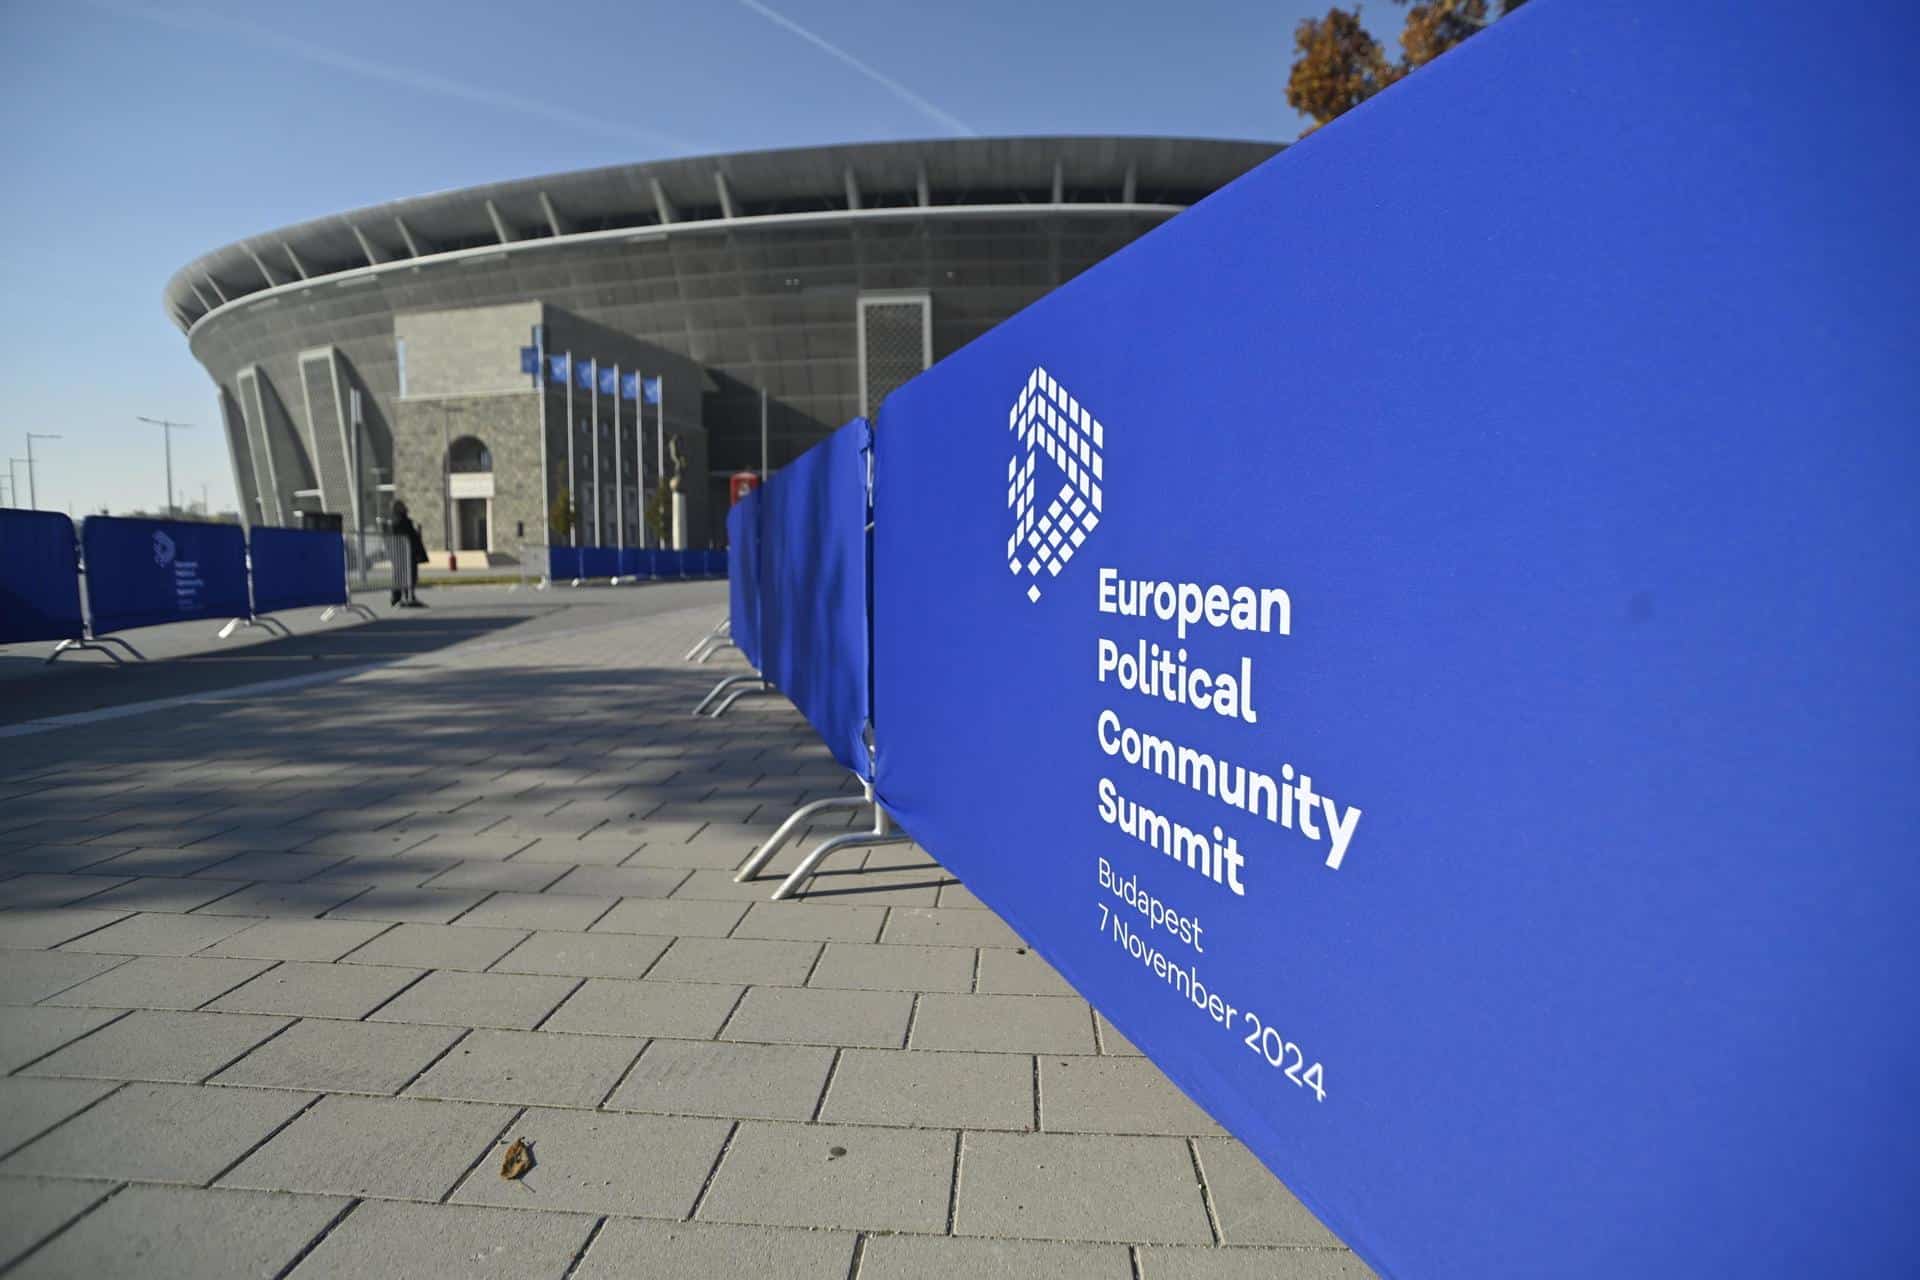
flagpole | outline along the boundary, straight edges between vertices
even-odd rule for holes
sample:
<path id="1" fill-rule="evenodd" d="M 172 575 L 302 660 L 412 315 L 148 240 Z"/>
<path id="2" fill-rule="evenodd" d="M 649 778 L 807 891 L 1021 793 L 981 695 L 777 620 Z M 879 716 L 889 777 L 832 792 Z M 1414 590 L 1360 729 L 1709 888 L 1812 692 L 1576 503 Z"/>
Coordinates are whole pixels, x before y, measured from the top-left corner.
<path id="1" fill-rule="evenodd" d="M 568 502 L 571 545 L 578 546 L 578 512 L 574 441 L 577 430 L 573 415 L 573 401 L 575 374 L 573 357 L 570 349 L 566 354 L 567 393 L 566 400 L 567 434 Z"/>
<path id="2" fill-rule="evenodd" d="M 538 536 L 544 542 L 551 538 L 551 494 L 549 468 L 550 439 L 548 425 L 546 386 L 550 380 L 544 341 L 544 323 L 533 326 L 533 335 L 536 352 L 535 385 L 539 398 L 539 422 L 541 437 L 541 472 L 543 524 Z M 544 582 L 547 574 L 547 567 L 543 565 L 541 577 Z"/>
<path id="3" fill-rule="evenodd" d="M 667 491 L 667 479 L 665 471 L 665 452 L 664 435 L 665 429 L 664 374 L 656 377 L 657 430 L 656 435 L 657 459 L 657 485 L 660 491 Z M 670 542 L 672 519 L 670 498 L 663 520 L 666 529 L 662 532 L 660 545 L 664 550 Z"/>
<path id="4" fill-rule="evenodd" d="M 614 368 L 614 381 L 615 389 L 613 405 L 616 484 L 616 548 L 624 551 L 624 472 L 621 434 L 620 409 L 623 390 L 621 368 L 617 363 Z"/>
<path id="5" fill-rule="evenodd" d="M 590 375 L 592 386 L 590 394 L 591 411 L 593 486 L 595 526 L 592 545 L 597 546 L 602 545 L 601 508 L 601 492 L 598 405 L 599 387 L 597 356 L 590 359 Z"/>

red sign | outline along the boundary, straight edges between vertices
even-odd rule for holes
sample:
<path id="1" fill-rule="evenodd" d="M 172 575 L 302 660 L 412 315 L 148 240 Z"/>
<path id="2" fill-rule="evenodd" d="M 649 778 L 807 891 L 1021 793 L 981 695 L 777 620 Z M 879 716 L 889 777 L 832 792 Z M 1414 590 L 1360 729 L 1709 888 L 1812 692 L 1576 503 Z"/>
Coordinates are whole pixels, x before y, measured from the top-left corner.
<path id="1" fill-rule="evenodd" d="M 756 472 L 748 471 L 734 472 L 730 479 L 730 505 L 737 503 L 761 484 L 761 478 Z"/>

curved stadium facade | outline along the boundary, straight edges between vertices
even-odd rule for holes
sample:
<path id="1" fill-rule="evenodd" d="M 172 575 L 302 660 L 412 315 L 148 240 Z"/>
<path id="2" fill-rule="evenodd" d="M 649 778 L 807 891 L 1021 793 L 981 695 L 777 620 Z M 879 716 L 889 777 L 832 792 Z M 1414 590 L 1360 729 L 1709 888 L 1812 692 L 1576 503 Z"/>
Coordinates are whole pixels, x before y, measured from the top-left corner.
<path id="1" fill-rule="evenodd" d="M 729 474 L 759 468 L 764 392 L 772 466 L 779 466 L 927 366 L 1276 152 L 1270 143 L 1149 138 L 1022 138 L 874 144 L 688 158 L 555 175 L 417 197 L 306 222 L 218 249 L 181 269 L 166 286 L 166 308 L 217 385 L 242 510 L 250 523 L 295 524 L 310 510 L 374 522 L 404 497 L 431 546 L 506 560 L 547 538 L 556 510 L 574 514 L 572 538 L 584 544 L 642 541 L 641 499 L 656 489 L 660 418 L 686 461 L 690 546 L 720 541 Z M 596 379 L 534 382 L 521 363 L 536 334 L 546 350 L 588 369 L 662 379 L 658 406 L 600 394 Z"/>

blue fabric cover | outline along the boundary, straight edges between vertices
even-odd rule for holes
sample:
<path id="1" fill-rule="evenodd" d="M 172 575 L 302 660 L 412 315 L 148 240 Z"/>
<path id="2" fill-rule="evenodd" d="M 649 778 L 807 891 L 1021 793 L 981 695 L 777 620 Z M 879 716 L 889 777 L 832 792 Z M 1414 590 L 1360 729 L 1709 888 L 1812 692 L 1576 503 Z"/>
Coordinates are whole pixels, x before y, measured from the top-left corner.
<path id="1" fill-rule="evenodd" d="M 64 513 L 0 507 L 0 643 L 81 638 L 83 630 L 76 545 L 71 519 Z"/>
<path id="2" fill-rule="evenodd" d="M 617 576 L 619 570 L 618 549 L 613 547 L 595 546 L 580 548 L 581 570 L 579 576 L 589 579 L 607 579 Z"/>
<path id="3" fill-rule="evenodd" d="M 81 539 L 86 569 L 86 588 L 92 628 L 95 634 L 202 618 L 250 616 L 244 532 L 238 525 L 99 516 L 90 516 L 82 522 Z"/>
<path id="4" fill-rule="evenodd" d="M 862 777 L 871 776 L 863 735 L 869 704 L 866 524 L 866 452 L 870 435 L 866 419 L 855 419 L 772 475 L 759 490 L 761 506 L 762 673 L 793 701 L 822 737 L 836 760 Z"/>
<path id="5" fill-rule="evenodd" d="M 259 615 L 283 609 L 344 603 L 348 600 L 344 538 L 340 533 L 272 527 L 254 527 L 247 538 L 251 562 L 253 609 Z"/>
<path id="6" fill-rule="evenodd" d="M 1920 10 L 1890 3 L 1838 8 L 1538 0 L 1078 278 L 889 396 L 876 431 L 875 698 L 880 795 L 902 823 L 1385 1276 L 1898 1275 L 1913 1268 L 1920 1100 L 1906 1067 L 1920 1059 L 1920 693 L 1919 358 L 1918 80 L 1907 67 Z M 1123 580 L 1285 589 L 1289 635 L 1158 618 L 1100 612 L 1102 570 Z M 1156 644 L 1213 673 L 1252 671 L 1253 724 L 1099 680 L 1101 639 L 1123 655 Z M 1337 871 L 1323 806 L 1310 834 L 1210 794 L 1195 753 L 1297 782 L 1359 816 Z M 1235 839 L 1244 894 L 1124 832 L 1102 813 L 1101 781 L 1172 822 Z M 1036 521 L 1067 486 L 1070 559 L 1016 541 L 1031 442 Z M 1098 481 L 1102 499 L 1093 531 L 1070 509 Z M 1224 1024 L 1169 965 L 1236 1010 Z M 1161 753 L 1127 731 L 1189 748 L 1164 777 Z M 1203 928 L 1191 942 L 1163 925 L 1169 909 Z"/>

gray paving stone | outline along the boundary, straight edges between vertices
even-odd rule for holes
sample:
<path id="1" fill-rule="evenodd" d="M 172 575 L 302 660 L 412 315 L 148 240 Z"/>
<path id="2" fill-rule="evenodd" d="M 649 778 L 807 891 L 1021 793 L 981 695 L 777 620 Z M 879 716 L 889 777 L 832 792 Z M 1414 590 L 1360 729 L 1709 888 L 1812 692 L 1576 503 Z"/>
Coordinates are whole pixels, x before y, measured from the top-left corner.
<path id="1" fill-rule="evenodd" d="M 1046 1054 L 1091 1054 L 1095 1050 L 1089 1007 L 1077 998 L 930 993 L 921 997 L 910 1040 L 914 1048 Z"/>
<path id="2" fill-rule="evenodd" d="M 67 943 L 62 950 L 69 952 L 95 952 L 123 955 L 180 956 L 191 955 L 247 927 L 247 920 L 227 917 L 206 918 L 168 914 L 139 914 Z"/>
<path id="3" fill-rule="evenodd" d="M 446 924 L 478 904 L 486 895 L 480 891 L 379 886 L 367 891 L 329 912 L 329 918 L 422 922 Z"/>
<path id="4" fill-rule="evenodd" d="M 317 833 L 294 847 L 299 851 L 314 854 L 329 854 L 339 856 L 391 856 L 409 851 L 425 843 L 431 837 L 416 831 L 336 831 Z M 313 824 L 309 821 L 299 824 L 303 829 L 313 830 Z"/>
<path id="5" fill-rule="evenodd" d="M 10 1073 L 121 1016 L 118 1011 L 48 1006 L 0 1006 L 0 1073 Z"/>
<path id="6" fill-rule="evenodd" d="M 0 911 L 0 948 L 17 949 L 37 949 L 50 948 L 100 929 L 127 917 L 130 913 L 123 910 L 97 910 L 78 907 Z"/>
<path id="7" fill-rule="evenodd" d="M 206 1182 L 305 1107 L 313 1095 L 292 1092 L 167 1084 L 131 1083 L 0 1162 L 0 1173 L 200 1184 Z"/>
<path id="8" fill-rule="evenodd" d="M 652 1042 L 606 1104 L 606 1108 L 662 1113 L 807 1121 L 812 1118 L 833 1061 L 833 1050 L 824 1047 L 728 1043 L 661 1039 Z"/>
<path id="9" fill-rule="evenodd" d="M 1095 1018 L 1098 1038 L 1102 1054 L 1110 1056 L 1142 1056 L 1141 1051 L 1128 1040 L 1105 1016 L 1096 1011 Z"/>
<path id="10" fill-rule="evenodd" d="M 524 1207 L 531 1201 L 556 1210 L 684 1219 L 691 1211 L 731 1127 L 726 1120 L 611 1114 L 584 1111 L 533 1109 L 521 1116 L 454 1195 L 454 1202 Z M 531 1171 L 515 1182 L 497 1175 L 508 1143 L 524 1136 L 536 1161 Z"/>
<path id="11" fill-rule="evenodd" d="M 850 1272 L 855 1235 L 848 1232 L 813 1231 L 734 1225 L 616 1219 L 608 1221 L 574 1274 L 575 1280 L 674 1280 L 696 1277 L 777 1277 L 781 1280 L 843 1280 Z"/>
<path id="12" fill-rule="evenodd" d="M 908 908 L 892 908 L 882 936 L 882 941 L 930 945 L 1018 948 L 1026 944 L 992 912 L 953 908 Z"/>
<path id="13" fill-rule="evenodd" d="M 314 834 L 311 828 L 299 821 L 269 825 L 271 818 L 267 817 L 261 822 L 238 825 L 192 844 L 192 850 L 222 857 L 237 853 L 244 855 L 285 853 L 312 839 Z M 220 816 L 224 818 L 228 816 L 224 811 Z"/>
<path id="14" fill-rule="evenodd" d="M 944 1232 L 954 1167 L 954 1136 L 947 1132 L 826 1125 L 800 1125 L 748 1120 L 741 1123 L 699 1209 L 699 1219 L 781 1226 L 834 1227 L 882 1231 Z"/>
<path id="15" fill-rule="evenodd" d="M 744 840 L 737 844 L 722 845 L 698 842 L 678 845 L 668 844 L 646 844 L 622 861 L 623 866 L 684 870 L 712 869 L 731 871 L 741 863 L 752 849 L 760 833 L 756 833 L 756 838 Z"/>
<path id="16" fill-rule="evenodd" d="M 511 1107 L 405 1098 L 365 1098 L 336 1095 L 325 1098 L 219 1180 L 223 1186 L 402 1199 L 434 1200 L 442 1196 L 483 1152 L 515 1113 Z M 242 1090 L 218 1090 L 224 1093 L 246 1093 Z"/>
<path id="17" fill-rule="evenodd" d="M 803 984 L 822 945 L 817 943 L 694 937 L 682 937 L 676 940 L 652 971 L 653 976 L 665 980 L 759 984 L 796 987 Z"/>
<path id="18" fill-rule="evenodd" d="M 732 935 L 737 938 L 745 938 L 872 943 L 878 938 L 886 913 L 886 908 L 830 905 L 813 902 L 763 902 L 755 902 Z"/>
<path id="19" fill-rule="evenodd" d="M 834 861 L 808 883 L 802 894 L 803 902 L 819 905 L 839 903 L 923 909 L 933 909 L 941 887 L 949 882 L 938 869 L 893 866 L 884 861 L 890 850 L 874 850 L 865 867 Z"/>
<path id="20" fill-rule="evenodd" d="M 807 982 L 808 987 L 876 990 L 939 991 L 961 993 L 972 991 L 976 952 L 971 948 L 845 943 L 829 943 Z"/>
<path id="21" fill-rule="evenodd" d="M 548 864 L 488 861 L 460 862 L 435 875 L 427 883 L 433 888 L 497 891 L 539 892 L 565 874 L 565 868 Z"/>
<path id="22" fill-rule="evenodd" d="M 86 901 L 89 906 L 104 909 L 150 912 L 188 912 L 215 902 L 245 888 L 247 883 L 240 881 L 159 877 L 143 877 L 128 882 Z"/>
<path id="23" fill-rule="evenodd" d="M 1062 976 L 1031 950 L 988 947 L 979 952 L 978 992 L 989 994 L 1074 996 L 1078 994 Z"/>
<path id="24" fill-rule="evenodd" d="M 459 1028 L 317 1019 L 298 1022 L 282 1034 L 269 1040 L 214 1077 L 214 1083 L 319 1092 L 394 1095 L 464 1034 Z"/>
<path id="25" fill-rule="evenodd" d="M 595 933 L 618 932 L 673 937 L 726 937 L 744 916 L 748 908 L 746 903 L 709 901 L 624 899 L 592 927 Z"/>
<path id="26" fill-rule="evenodd" d="M 637 851 L 641 841 L 625 836 L 602 837 L 590 834 L 576 838 L 564 837 L 557 830 L 541 834 L 530 846 L 513 855 L 514 863 L 531 864 L 611 867 L 619 865 Z"/>
<path id="27" fill-rule="evenodd" d="M 741 997 L 741 986 L 715 983 L 675 983 L 650 978 L 644 981 L 588 979 L 544 1025 L 545 1030 L 589 1034 L 704 1039 L 715 1036 Z"/>
<path id="28" fill-rule="evenodd" d="M 456 858 L 428 857 L 411 852 L 387 857 L 372 856 L 344 858 L 311 877 L 315 884 L 336 884 L 355 887 L 412 888 L 424 886 L 437 876 L 460 864 Z"/>
<path id="29" fill-rule="evenodd" d="M 487 1102 L 593 1108 L 605 1098 L 645 1044 L 644 1040 L 560 1033 L 480 1030 L 471 1033 L 405 1090 L 408 1096 Z"/>
<path id="30" fill-rule="evenodd" d="M 420 976 L 421 970 L 367 965 L 329 964 L 287 961 L 216 1000 L 207 1007 L 216 1011 L 279 1014 L 306 1017 L 360 1019 L 380 1007 Z"/>
<path id="31" fill-rule="evenodd" d="M 727 868 L 699 868 L 691 871 L 687 878 L 674 892 L 675 900 L 704 900 L 749 903 L 766 900 L 780 880 L 771 873 L 745 883 L 735 883 L 732 870 Z"/>
<path id="32" fill-rule="evenodd" d="M 1231 1245 L 1277 1245 L 1343 1248 L 1343 1243 L 1311 1214 L 1312 1213 L 1237 1140 L 1223 1138 L 1201 1140 L 1195 1143 L 1201 1169 L 1218 1220 L 1222 1242 Z"/>
<path id="33" fill-rule="evenodd" d="M 528 936 L 523 930 L 413 923 L 394 924 L 376 939 L 344 957 L 351 964 L 393 965 L 441 969 L 483 971 L 506 954 Z M 369 923 L 363 927 L 378 927 Z"/>
<path id="34" fill-rule="evenodd" d="M 212 957 L 233 957 L 315 962 L 329 962 L 340 958 L 374 938 L 390 926 L 377 922 L 288 919 L 268 919 L 249 924 L 243 922 L 243 928 L 200 953 Z"/>
<path id="35" fill-rule="evenodd" d="M 25 1070 L 34 1075 L 188 1083 L 198 1083 L 290 1023 L 286 1018 L 233 1014 L 136 1010 L 118 1021 L 66 1046 Z"/>
<path id="36" fill-rule="evenodd" d="M 1154 1064 L 1142 1058 L 1066 1057 L 1043 1055 L 1039 1058 L 1042 1129 L 1054 1132 L 1160 1134 L 1176 1136 L 1224 1135 L 1224 1130 L 1183 1094 Z"/>
<path id="37" fill-rule="evenodd" d="M 5 1212 L 0 1214 L 0 1268 L 7 1264 L 78 1217 L 113 1191 L 113 1183 L 47 1178 L 12 1178 L 0 1188 L 5 1196 Z"/>
<path id="38" fill-rule="evenodd" d="M 39 1251 L 16 1274 L 22 1277 L 140 1276 L 141 1280 L 241 1280 L 278 1273 L 350 1203 L 341 1198 L 157 1186 L 129 1186 Z"/>
<path id="39" fill-rule="evenodd" d="M 472 1207 L 368 1201 L 357 1206 L 292 1273 L 293 1280 L 367 1280 L 371 1277 L 402 1274 L 395 1262 L 403 1258 L 406 1280 L 471 1280 L 479 1275 L 495 1280 L 560 1280 L 592 1230 L 593 1217 Z"/>
<path id="40" fill-rule="evenodd" d="M 0 908 L 14 909 L 33 908 L 43 909 L 69 905 L 97 895 L 126 882 L 126 878 L 60 874 L 27 874 L 0 881 Z"/>
<path id="41" fill-rule="evenodd" d="M 516 834 L 489 834 L 464 834 L 442 833 L 432 835 L 413 849 L 422 856 L 467 861 L 503 861 L 527 849 L 536 842 L 536 837 Z"/>
<path id="42" fill-rule="evenodd" d="M 290 883 L 308 880 L 340 864 L 345 859 L 332 855 L 314 855 L 283 852 L 251 851 L 228 856 L 222 853 L 223 860 L 193 874 L 197 878 L 201 877 L 256 882 Z"/>
<path id="43" fill-rule="evenodd" d="M 962 884 L 956 881 L 943 886 L 940 890 L 935 905 L 942 907 L 973 909 L 986 909 L 986 904 Z"/>
<path id="44" fill-rule="evenodd" d="M 1028 1130 L 1034 1125 L 1033 1059 L 1025 1055 L 847 1049 L 843 1052 L 820 1115 L 822 1120 L 834 1122 L 954 1128 Z"/>
<path id="45" fill-rule="evenodd" d="M 74 1079 L 43 1079 L 22 1076 L 0 1079 L 0 1155 L 4 1155 L 43 1133 L 108 1093 L 116 1086 L 112 1082 Z"/>
<path id="46" fill-rule="evenodd" d="M 1212 1243 L 1211 1227 L 1186 1143 L 1180 1139 L 968 1132 L 965 1136 L 954 1226 L 955 1234 L 1121 1242 Z"/>
<path id="47" fill-rule="evenodd" d="M 557 892 L 541 893 L 496 893 L 459 918 L 461 926 L 492 926 L 530 930 L 547 929 L 585 932 L 591 924 L 616 904 L 613 897 L 596 897 Z"/>
<path id="48" fill-rule="evenodd" d="M 1343 1249 L 1303 1248 L 1219 1248 L 1203 1249 L 1154 1246 L 1140 1249 L 1141 1280 L 1372 1280 L 1375 1274 L 1360 1258 Z"/>
<path id="49" fill-rule="evenodd" d="M 643 977 L 669 945 L 669 939 L 631 935 L 540 931 L 532 935 L 491 966 L 494 972 L 540 973 L 566 976 L 635 979 Z"/>
<path id="50" fill-rule="evenodd" d="M 535 1026 L 564 999 L 576 984 L 571 978 L 440 971 L 426 977 L 370 1016 L 377 1020 L 527 1030 Z"/>
<path id="51" fill-rule="evenodd" d="M 722 1035 L 729 1040 L 898 1048 L 904 1044 L 913 1004 L 912 994 L 904 992 L 755 987 L 750 989 Z"/>
<path id="52" fill-rule="evenodd" d="M 892 1235 L 870 1237 L 861 1264 L 861 1280 L 916 1280 L 931 1276 L 964 1276 L 971 1280 L 1133 1280 L 1129 1250 L 1123 1246 L 1041 1241 Z"/>
<path id="53" fill-rule="evenodd" d="M 73 872 L 94 866 L 122 853 L 131 851 L 131 846 L 91 845 L 66 845 L 49 843 L 0 847 L 0 874 L 59 874 Z M 0 835 L 0 846 L 9 838 Z"/>
<path id="54" fill-rule="evenodd" d="M 93 864 L 89 869 L 89 874 L 141 877 L 151 876 L 178 877 L 190 876 L 228 858 L 230 851 L 202 848 L 198 849 L 162 848 L 147 847 L 134 849 Z M 241 877 L 225 877 L 231 879 L 245 879 Z"/>
<path id="55" fill-rule="evenodd" d="M 607 896 L 619 898 L 666 898 L 685 880 L 688 873 L 682 870 L 632 866 L 582 866 L 567 872 L 562 879 L 548 888 L 546 892 Z"/>
<path id="56" fill-rule="evenodd" d="M 70 955 L 63 952 L 57 958 L 100 961 L 117 966 L 49 998 L 49 1002 L 65 1005 L 120 1008 L 195 1009 L 272 966 L 270 961 L 184 957 L 139 957 L 120 963 L 114 957 Z"/>
<path id="57" fill-rule="evenodd" d="M 364 886 L 316 880 L 293 883 L 263 882 L 218 899 L 198 909 L 201 915 L 310 918 L 340 906 L 364 891 Z"/>

